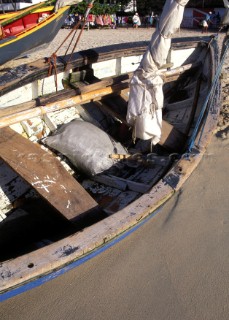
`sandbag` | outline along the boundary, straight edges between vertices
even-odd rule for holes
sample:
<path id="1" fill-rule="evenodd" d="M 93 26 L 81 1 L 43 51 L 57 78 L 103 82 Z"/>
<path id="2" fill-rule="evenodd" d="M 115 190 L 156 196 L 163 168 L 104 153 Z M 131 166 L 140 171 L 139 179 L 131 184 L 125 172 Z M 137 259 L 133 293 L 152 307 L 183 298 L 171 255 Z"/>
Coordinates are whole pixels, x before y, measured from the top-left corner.
<path id="1" fill-rule="evenodd" d="M 109 155 L 114 153 L 127 154 L 126 149 L 119 143 L 115 141 L 106 133 L 94 125 L 90 123 L 79 120 L 76 120 L 64 125 L 51 136 L 45 138 L 43 142 L 50 147 L 58 151 L 69 159 L 71 163 L 77 167 L 78 169 L 91 176 L 98 174 L 110 168 L 115 164 L 115 160 L 110 158 Z"/>

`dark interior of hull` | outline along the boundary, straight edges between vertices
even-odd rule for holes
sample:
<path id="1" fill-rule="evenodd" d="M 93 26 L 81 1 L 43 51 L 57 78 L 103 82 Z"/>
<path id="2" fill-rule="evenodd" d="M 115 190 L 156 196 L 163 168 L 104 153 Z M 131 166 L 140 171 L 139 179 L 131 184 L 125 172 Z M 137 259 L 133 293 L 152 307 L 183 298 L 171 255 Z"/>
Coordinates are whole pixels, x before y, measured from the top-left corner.
<path id="1" fill-rule="evenodd" d="M 0 223 L 0 261 L 11 259 L 44 246 L 61 239 L 75 232 L 81 231 L 88 226 L 113 214 L 123 208 L 146 192 L 161 179 L 186 149 L 186 140 L 193 128 L 193 121 L 198 113 L 197 106 L 197 100 L 201 82 L 207 80 L 201 78 L 200 68 L 187 71 L 177 80 L 164 84 L 165 104 L 163 111 L 163 119 L 175 128 L 182 138 L 182 143 L 170 145 L 170 147 L 163 145 L 152 146 L 150 141 L 143 141 L 139 139 L 133 144 L 132 129 L 125 121 L 128 99 L 127 92 L 109 96 L 97 101 L 78 106 L 81 118 L 85 121 L 97 123 L 115 140 L 120 142 L 132 156 L 128 159 L 120 159 L 119 164 L 100 174 L 90 177 L 79 171 L 63 156 L 61 157 L 73 171 L 73 175 L 96 201 L 100 207 L 72 223 L 65 219 L 33 190 L 25 183 L 24 191 L 20 196 L 12 199 L 11 208 L 6 219 Z M 14 185 L 11 180 L 5 188 L 14 189 Z M 15 180 L 19 178 L 16 175 Z"/>

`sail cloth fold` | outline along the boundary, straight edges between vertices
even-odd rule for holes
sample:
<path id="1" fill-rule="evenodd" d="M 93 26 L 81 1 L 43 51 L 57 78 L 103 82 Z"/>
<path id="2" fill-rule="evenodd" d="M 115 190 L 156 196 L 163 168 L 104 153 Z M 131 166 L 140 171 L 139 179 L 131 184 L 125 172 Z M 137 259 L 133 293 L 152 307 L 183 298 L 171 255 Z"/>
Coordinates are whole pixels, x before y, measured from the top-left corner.
<path id="1" fill-rule="evenodd" d="M 223 0 L 224 4 L 224 6 L 226 9 L 221 21 L 221 24 L 222 26 L 229 25 L 229 1 L 227 0 Z"/>
<path id="2" fill-rule="evenodd" d="M 127 114 L 127 122 L 134 127 L 133 134 L 134 138 L 139 138 L 145 140 L 151 139 L 153 144 L 157 144 L 160 140 L 162 124 L 162 111 L 164 100 L 162 86 L 163 88 L 163 80 L 161 76 L 160 67 L 165 64 L 171 45 L 171 38 L 172 36 L 180 26 L 183 18 L 184 8 L 189 0 L 167 0 L 164 6 L 158 27 L 152 36 L 151 41 L 136 71 L 135 71 L 130 83 L 130 91 Z"/>
<path id="3" fill-rule="evenodd" d="M 75 5 L 83 1 L 84 0 L 57 0 L 55 6 L 55 11 L 56 11 L 61 8 L 67 6 Z"/>

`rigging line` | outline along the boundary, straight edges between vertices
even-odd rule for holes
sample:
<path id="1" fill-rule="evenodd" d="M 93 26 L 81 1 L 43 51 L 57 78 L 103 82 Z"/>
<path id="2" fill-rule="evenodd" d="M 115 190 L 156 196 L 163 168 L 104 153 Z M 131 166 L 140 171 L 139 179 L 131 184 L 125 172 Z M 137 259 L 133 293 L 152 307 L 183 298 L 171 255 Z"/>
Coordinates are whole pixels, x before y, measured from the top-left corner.
<path id="1" fill-rule="evenodd" d="M 81 30 L 78 36 L 73 48 L 69 58 L 66 64 L 65 68 L 65 70 L 67 66 L 70 62 L 72 58 L 72 56 L 79 41 L 82 34 L 84 30 L 84 28 L 86 24 L 86 20 L 84 20 L 83 25 L 82 27 L 81 25 Z"/>
<path id="2" fill-rule="evenodd" d="M 75 30 L 75 31 L 68 46 L 65 52 L 64 56 L 65 58 L 67 54 L 72 43 L 74 38 L 75 38 L 78 28 L 76 29 Z"/>
<path id="3" fill-rule="evenodd" d="M 73 32 L 75 32 L 75 34 L 73 36 L 71 41 L 72 41 L 76 33 L 76 32 L 79 28 L 82 21 L 83 20 L 79 20 L 78 22 L 69 33 L 65 39 L 64 39 L 60 45 L 56 50 L 54 53 L 55 54 L 56 54 Z M 86 21 L 91 8 L 93 7 L 93 4 L 95 0 L 93 0 L 88 4 L 86 12 L 84 16 L 84 20 Z M 86 22 L 83 23 L 85 23 L 84 25 L 85 27 Z M 66 56 L 66 53 L 65 54 Z"/>
<path id="4" fill-rule="evenodd" d="M 72 58 L 73 52 L 74 52 L 77 45 L 84 30 L 85 24 L 86 26 L 88 16 L 95 0 L 91 0 L 87 7 L 87 9 L 84 16 L 83 26 L 81 26 L 81 30 L 76 41 L 71 53 L 71 54 L 66 64 L 65 69 L 67 68 L 68 62 L 69 64 Z"/>
<path id="5" fill-rule="evenodd" d="M 79 26 L 80 26 L 81 20 L 78 21 L 78 22 L 69 33 L 65 39 L 64 39 L 60 45 L 56 50 L 54 53 L 56 54 L 58 51 L 70 36 L 73 32 L 78 30 Z"/>
<path id="6" fill-rule="evenodd" d="M 57 88 L 57 69 L 56 64 L 57 56 L 57 52 L 70 36 L 73 32 L 75 32 L 69 45 L 66 52 L 67 52 L 75 36 L 76 32 L 79 27 L 81 23 L 81 20 L 79 20 L 76 26 L 75 26 L 57 49 L 51 56 L 48 60 L 49 66 L 49 77 L 52 73 L 53 68 L 55 72 L 55 80 L 56 92 L 58 91 Z M 79 41 L 81 35 L 84 29 L 90 11 L 93 6 L 93 4 L 95 0 L 91 0 L 87 7 L 87 9 L 85 13 L 84 18 L 83 26 L 81 26 L 81 30 L 76 42 L 72 51 L 69 59 L 65 65 L 65 71 L 67 67 L 67 66 L 71 59 L 74 51 Z"/>
<path id="7" fill-rule="evenodd" d="M 216 89 L 216 88 L 223 65 L 229 48 L 229 40 L 228 38 L 227 42 L 223 56 L 218 67 L 214 78 L 209 92 L 204 103 L 199 116 L 197 120 L 197 122 L 194 129 L 189 141 L 188 146 L 188 150 L 189 152 L 193 149 L 199 128 L 203 118 L 205 112 L 207 108 L 208 103 L 210 99 L 210 98 Z"/>

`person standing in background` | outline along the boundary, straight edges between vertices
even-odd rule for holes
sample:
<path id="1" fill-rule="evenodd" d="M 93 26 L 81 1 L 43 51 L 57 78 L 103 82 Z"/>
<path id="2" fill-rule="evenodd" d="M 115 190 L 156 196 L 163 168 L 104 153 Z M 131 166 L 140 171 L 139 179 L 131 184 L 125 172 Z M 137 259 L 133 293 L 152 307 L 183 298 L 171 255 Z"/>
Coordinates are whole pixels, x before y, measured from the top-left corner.
<path id="1" fill-rule="evenodd" d="M 201 23 L 202 27 L 202 33 L 207 33 L 208 29 L 208 23 L 205 18 L 204 21 L 203 19 Z"/>
<path id="2" fill-rule="evenodd" d="M 135 14 L 132 19 L 133 21 L 133 26 L 134 28 L 138 28 L 141 24 L 140 18 L 138 14 L 139 13 L 135 13 Z"/>
<path id="3" fill-rule="evenodd" d="M 153 27 L 154 17 L 154 12 L 152 12 L 151 16 L 149 18 L 149 23 L 150 27 Z"/>
<path id="4" fill-rule="evenodd" d="M 154 16 L 155 22 L 155 27 L 158 28 L 159 26 L 159 16 L 157 15 Z"/>
<path id="5" fill-rule="evenodd" d="M 210 13 L 206 14 L 206 15 L 205 19 L 209 28 L 210 24 L 212 24 L 211 17 L 212 19 L 212 12 L 208 12 Z"/>

